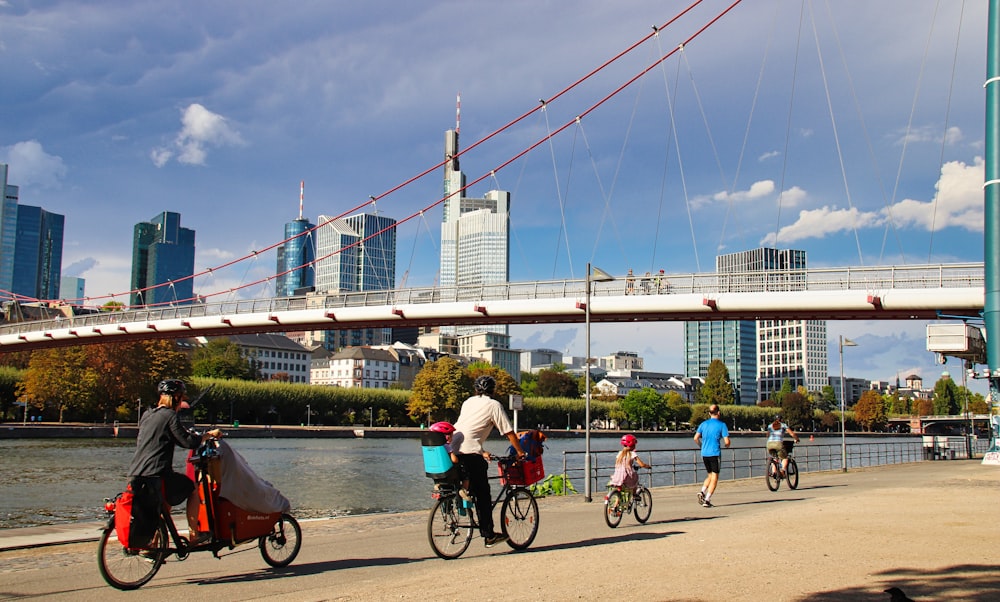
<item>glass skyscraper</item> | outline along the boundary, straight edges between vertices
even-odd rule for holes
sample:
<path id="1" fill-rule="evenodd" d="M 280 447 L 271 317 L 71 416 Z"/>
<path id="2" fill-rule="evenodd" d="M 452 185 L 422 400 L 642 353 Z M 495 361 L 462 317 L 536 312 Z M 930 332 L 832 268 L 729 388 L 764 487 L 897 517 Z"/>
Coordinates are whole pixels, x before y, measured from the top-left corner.
<path id="1" fill-rule="evenodd" d="M 16 233 L 14 254 L 13 293 L 18 296 L 41 300 L 53 300 L 59 297 L 64 227 L 64 216 L 46 211 L 39 207 L 18 205 L 16 209 Z"/>
<path id="2" fill-rule="evenodd" d="M 9 294 L 13 288 L 14 250 L 15 246 L 18 195 L 19 191 L 18 187 L 7 183 L 8 175 L 8 165 L 0 162 L 0 193 L 2 193 L 2 204 L 0 204 L 0 294 Z"/>
<path id="3" fill-rule="evenodd" d="M 392 290 L 395 286 L 396 258 L 396 220 L 383 215 L 365 213 L 337 219 L 322 215 L 318 217 L 319 226 L 316 231 L 316 255 L 319 259 L 315 262 L 315 287 L 317 293 L 333 294 L 351 292 Z M 331 352 L 350 346 L 378 345 L 391 344 L 391 328 L 366 328 L 368 329 L 330 330 L 324 332 L 321 344 Z"/>
<path id="4" fill-rule="evenodd" d="M 181 215 L 173 212 L 164 212 L 147 221 L 136 224 L 134 228 L 131 287 L 133 291 L 130 298 L 131 305 L 145 305 L 183 303 L 191 303 L 194 297 L 193 280 L 195 253 L 195 231 L 180 226 Z"/>

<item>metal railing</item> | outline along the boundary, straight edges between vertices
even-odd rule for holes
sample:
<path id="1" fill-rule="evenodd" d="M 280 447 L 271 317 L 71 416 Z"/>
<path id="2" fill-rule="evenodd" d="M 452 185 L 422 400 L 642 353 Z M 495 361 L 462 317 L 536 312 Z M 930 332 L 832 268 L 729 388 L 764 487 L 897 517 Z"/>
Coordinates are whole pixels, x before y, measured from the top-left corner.
<path id="1" fill-rule="evenodd" d="M 653 466 L 652 470 L 640 470 L 639 474 L 647 487 L 689 485 L 702 482 L 706 475 L 700 452 L 696 450 L 652 449 L 639 452 L 643 461 Z M 944 457 L 928 453 L 920 438 L 904 441 L 869 443 L 852 443 L 847 445 L 847 469 L 917 462 Z M 724 449 L 721 458 L 720 480 L 732 480 L 764 477 L 767 465 L 767 450 L 762 446 Z M 798 445 L 793 452 L 800 473 L 839 470 L 843 469 L 841 444 Z M 599 491 L 603 489 L 614 471 L 614 461 L 617 451 L 591 451 L 591 491 Z M 562 476 L 570 482 L 582 480 L 584 473 L 584 451 L 562 451 Z M 975 453 L 987 452 L 989 441 L 981 440 L 976 442 Z"/>
<path id="2" fill-rule="evenodd" d="M 548 281 L 517 282 L 451 287 L 429 287 L 376 291 L 321 294 L 301 297 L 279 297 L 159 306 L 141 306 L 120 311 L 90 313 L 65 318 L 12 322 L 0 326 L 0 335 L 18 334 L 63 328 L 72 328 L 212 316 L 230 316 L 242 314 L 271 314 L 295 310 L 430 304 L 470 301 L 529 300 L 571 298 L 584 299 L 585 279 L 567 279 Z M 628 279 L 622 275 L 612 282 L 592 282 L 592 296 L 606 297 L 645 294 L 765 293 L 795 291 L 841 291 L 858 290 L 877 292 L 895 289 L 981 289 L 984 285 L 984 263 L 962 263 L 928 265 L 830 268 L 765 272 L 668 274 L 661 279 L 659 288 L 654 284 L 643 288 L 643 276 Z"/>

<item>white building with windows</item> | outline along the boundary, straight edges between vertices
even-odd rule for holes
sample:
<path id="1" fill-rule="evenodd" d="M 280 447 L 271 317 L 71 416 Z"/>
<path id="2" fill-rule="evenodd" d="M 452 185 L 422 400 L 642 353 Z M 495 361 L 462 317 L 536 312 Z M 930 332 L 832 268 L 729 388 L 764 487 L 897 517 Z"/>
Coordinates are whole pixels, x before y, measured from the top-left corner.
<path id="1" fill-rule="evenodd" d="M 243 334 L 227 336 L 228 340 L 239 346 L 242 355 L 251 361 L 264 380 L 279 379 L 294 383 L 309 383 L 311 355 L 309 350 L 283 335 L 263 333 L 259 334 Z"/>
<path id="2" fill-rule="evenodd" d="M 329 358 L 313 362 L 311 383 L 315 385 L 337 386 L 347 388 L 388 388 L 399 380 L 400 361 L 388 350 L 365 347 L 349 347 L 336 352 Z"/>

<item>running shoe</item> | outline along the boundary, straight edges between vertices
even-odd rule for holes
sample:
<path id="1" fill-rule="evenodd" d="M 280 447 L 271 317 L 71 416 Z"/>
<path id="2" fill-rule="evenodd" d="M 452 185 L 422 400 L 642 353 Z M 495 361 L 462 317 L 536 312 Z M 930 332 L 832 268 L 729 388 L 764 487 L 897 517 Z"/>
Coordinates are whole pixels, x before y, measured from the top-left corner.
<path id="1" fill-rule="evenodd" d="M 697 495 L 698 503 L 703 505 L 705 502 L 705 497 L 704 492 L 699 491 Z"/>
<path id="2" fill-rule="evenodd" d="M 709 508 L 714 507 L 714 505 L 707 499 L 702 502 L 702 507 Z"/>
<path id="3" fill-rule="evenodd" d="M 507 540 L 509 536 L 499 533 L 494 533 L 494 534 L 485 538 L 485 547 L 490 548 L 494 546 Z"/>

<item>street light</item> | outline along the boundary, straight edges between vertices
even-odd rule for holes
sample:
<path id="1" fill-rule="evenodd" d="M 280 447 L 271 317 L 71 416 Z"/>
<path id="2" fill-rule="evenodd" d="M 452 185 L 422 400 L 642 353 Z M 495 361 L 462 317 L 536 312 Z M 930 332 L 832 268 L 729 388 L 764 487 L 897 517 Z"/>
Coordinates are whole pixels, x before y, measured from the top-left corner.
<path id="1" fill-rule="evenodd" d="M 840 374 L 841 409 L 842 443 L 842 471 L 846 473 L 847 469 L 846 436 L 846 418 L 845 420 L 846 404 L 843 359 L 843 348 L 846 346 L 857 346 L 857 344 L 849 339 L 844 338 L 843 335 L 839 335 Z"/>
<path id="2" fill-rule="evenodd" d="M 312 425 L 311 424 L 311 404 L 307 404 L 307 427 Z"/>
<path id="3" fill-rule="evenodd" d="M 591 406 L 590 370 L 591 358 L 591 332 L 590 328 L 591 300 L 591 282 L 605 282 L 614 280 L 614 277 L 598 268 L 594 267 L 588 262 L 587 266 L 585 288 L 585 324 L 586 336 L 585 383 L 585 469 L 585 502 L 592 502 L 591 487 L 590 428 L 591 424 L 590 412 Z"/>
<path id="4" fill-rule="evenodd" d="M 373 428 L 373 408 L 371 407 L 369 407 L 370 421 L 370 428 Z"/>

